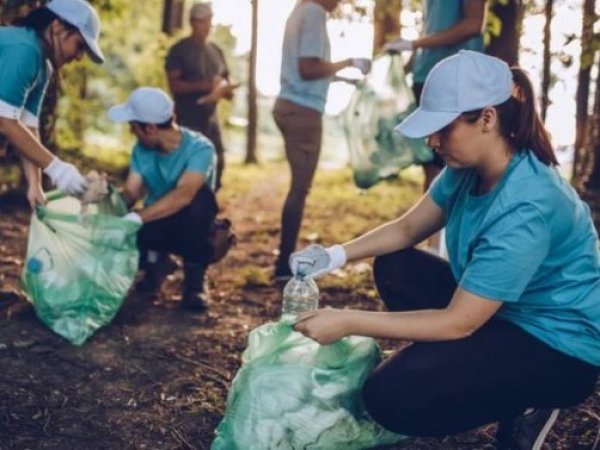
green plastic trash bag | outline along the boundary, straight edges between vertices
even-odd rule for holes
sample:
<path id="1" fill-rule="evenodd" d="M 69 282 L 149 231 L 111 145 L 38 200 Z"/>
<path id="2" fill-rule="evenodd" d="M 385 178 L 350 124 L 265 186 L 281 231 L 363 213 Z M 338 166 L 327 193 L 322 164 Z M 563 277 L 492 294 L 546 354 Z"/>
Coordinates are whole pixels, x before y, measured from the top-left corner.
<path id="1" fill-rule="evenodd" d="M 22 279 L 25 289 L 39 319 L 55 332 L 74 344 L 81 345 L 98 329 L 111 321 L 119 309 L 127 292 L 132 284 L 138 267 L 138 253 L 136 245 L 136 235 L 139 225 L 119 217 L 128 211 L 119 194 L 113 191 L 100 202 L 89 206 L 86 214 L 79 214 L 82 205 L 76 198 L 65 196 L 56 191 L 48 194 L 48 203 L 43 207 L 38 207 L 32 216 L 29 234 L 26 263 L 22 273 Z"/>
<path id="2" fill-rule="evenodd" d="M 423 139 L 409 139 L 394 131 L 394 127 L 415 109 L 414 95 L 407 84 L 400 56 L 384 54 L 373 61 L 373 67 L 369 76 L 359 84 L 342 116 L 345 135 L 348 143 L 355 184 L 360 188 L 367 189 L 384 179 L 395 175 L 401 170 L 413 164 L 421 164 L 432 160 L 433 154 Z"/>
<path id="3" fill-rule="evenodd" d="M 226 415 L 216 430 L 216 437 L 211 446 L 211 450 L 225 450 L 342 449 L 347 450 L 369 448 L 399 441 L 403 437 L 382 428 L 368 417 L 361 403 L 360 390 L 370 371 L 379 360 L 379 349 L 374 339 L 362 337 L 346 337 L 330 345 L 323 346 L 293 330 L 289 323 L 282 321 L 259 326 L 250 333 L 248 346 L 242 356 L 242 365 L 233 382 L 228 395 Z"/>

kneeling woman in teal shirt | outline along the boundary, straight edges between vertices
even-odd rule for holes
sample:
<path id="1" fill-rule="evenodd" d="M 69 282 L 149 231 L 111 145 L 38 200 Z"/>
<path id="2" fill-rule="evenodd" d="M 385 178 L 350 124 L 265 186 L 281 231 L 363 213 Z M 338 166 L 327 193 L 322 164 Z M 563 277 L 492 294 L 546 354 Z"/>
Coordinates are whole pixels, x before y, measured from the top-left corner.
<path id="1" fill-rule="evenodd" d="M 79 194 L 86 188 L 86 180 L 73 165 L 62 161 L 56 157 L 41 143 L 38 132 L 41 107 L 49 78 L 67 64 L 82 57 L 86 51 L 94 62 L 101 63 L 104 57 L 97 43 L 100 31 L 100 22 L 96 12 L 88 2 L 83 0 L 52 0 L 45 6 L 34 10 L 25 17 L 17 21 L 16 26 L 0 27 L 0 134 L 4 134 L 20 154 L 29 187 L 27 197 L 32 207 L 44 202 L 39 169 L 43 169 L 57 187 L 68 194 Z"/>
<path id="2" fill-rule="evenodd" d="M 600 266 L 596 233 L 588 208 L 555 169 L 557 162 L 546 131 L 536 111 L 532 86 L 525 73 L 495 58 L 465 50 L 436 64 L 425 83 L 420 107 L 397 128 L 408 137 L 427 137 L 427 142 L 448 164 L 420 201 L 404 215 L 349 242 L 327 248 L 311 246 L 290 256 L 293 272 L 301 261 L 311 262 L 309 276 L 319 276 L 353 260 L 375 256 L 374 275 L 377 288 L 389 312 L 324 309 L 301 315 L 295 329 L 325 345 L 349 334 L 414 341 L 412 345 L 396 353 L 375 369 L 363 387 L 364 403 L 374 419 L 393 431 L 414 436 L 439 436 L 463 431 L 492 422 L 498 422 L 498 448 L 539 449 L 560 408 L 578 404 L 593 391 L 600 364 Z M 445 226 L 449 262 L 412 247 Z"/>

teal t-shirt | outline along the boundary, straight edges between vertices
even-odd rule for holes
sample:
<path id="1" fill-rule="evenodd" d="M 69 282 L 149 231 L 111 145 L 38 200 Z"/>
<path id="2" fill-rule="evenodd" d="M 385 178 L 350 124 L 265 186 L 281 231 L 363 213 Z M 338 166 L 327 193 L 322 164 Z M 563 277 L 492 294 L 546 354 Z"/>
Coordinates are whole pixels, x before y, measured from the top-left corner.
<path id="1" fill-rule="evenodd" d="M 131 163 L 131 171 L 139 174 L 142 178 L 148 194 L 145 200 L 146 207 L 153 204 L 163 196 L 175 188 L 181 176 L 186 172 L 196 172 L 204 175 L 206 184 L 214 191 L 215 185 L 216 154 L 213 143 L 201 134 L 185 128 L 181 127 L 182 139 L 179 147 L 174 151 L 168 154 L 161 154 L 155 149 L 145 147 L 138 142 L 133 149 Z"/>
<path id="2" fill-rule="evenodd" d="M 26 124 L 35 127 L 38 120 L 50 70 L 48 64 L 44 58 L 41 43 L 34 30 L 24 27 L 0 27 L 0 116 L 18 120 L 29 119 Z"/>
<path id="3" fill-rule="evenodd" d="M 554 168 L 544 165 L 530 150 L 514 155 L 502 179 L 492 191 L 483 195 L 475 195 L 478 181 L 476 170 L 446 168 L 433 183 L 428 194 L 444 210 L 446 221 L 446 237 L 450 266 L 457 283 L 465 290 L 481 297 L 504 302 L 496 316 L 514 323 L 555 349 L 600 367 L 600 265 L 597 236 L 588 206 L 580 200 L 576 193 Z"/>
<path id="4" fill-rule="evenodd" d="M 281 73 L 281 88 L 279 97 L 290 101 L 294 103 L 320 112 L 324 111 L 329 86 L 333 78 L 329 77 L 313 80 L 303 80 L 300 75 L 299 68 L 299 58 L 306 57 L 313 57 L 326 61 L 330 61 L 330 44 L 326 26 L 326 11 L 319 3 L 307 1 L 298 4 L 292 12 L 286 23 L 283 43 Z"/>
<path id="5" fill-rule="evenodd" d="M 463 49 L 484 52 L 483 35 L 478 35 L 456 44 L 449 46 L 421 49 L 416 52 L 413 67 L 413 80 L 417 83 L 423 83 L 433 66 L 443 59 L 454 54 Z M 453 26 L 463 18 L 463 4 L 467 1 L 474 1 L 472 0 L 426 0 L 423 2 L 424 22 L 424 30 L 425 35 L 430 35 L 447 29 Z"/>

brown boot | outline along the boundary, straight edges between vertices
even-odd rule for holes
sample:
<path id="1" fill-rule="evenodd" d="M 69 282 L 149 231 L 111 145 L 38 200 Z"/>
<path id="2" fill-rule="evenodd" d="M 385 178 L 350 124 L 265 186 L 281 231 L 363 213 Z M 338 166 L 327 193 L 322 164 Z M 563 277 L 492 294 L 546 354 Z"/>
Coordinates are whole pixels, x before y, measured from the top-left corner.
<path id="1" fill-rule="evenodd" d="M 192 311 L 201 312 L 205 311 L 207 308 L 206 303 L 209 299 L 208 295 L 205 291 L 204 285 L 205 273 L 207 266 L 203 264 L 184 262 L 184 275 L 182 299 L 181 307 Z"/>

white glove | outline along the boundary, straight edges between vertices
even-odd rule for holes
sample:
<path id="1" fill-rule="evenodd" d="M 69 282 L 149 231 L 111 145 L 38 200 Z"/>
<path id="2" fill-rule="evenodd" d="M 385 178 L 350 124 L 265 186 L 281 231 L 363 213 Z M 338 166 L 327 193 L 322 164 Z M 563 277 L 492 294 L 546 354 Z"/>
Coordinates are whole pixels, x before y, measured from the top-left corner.
<path id="1" fill-rule="evenodd" d="M 123 219 L 130 221 L 137 224 L 143 224 L 143 221 L 141 217 L 138 213 L 134 212 L 130 212 L 124 216 L 123 215 Z"/>
<path id="2" fill-rule="evenodd" d="M 53 184 L 60 190 L 69 195 L 75 195 L 83 193 L 87 189 L 88 182 L 80 173 L 74 165 L 64 162 L 57 157 L 54 158 L 47 167 L 43 170 L 45 174 L 49 176 Z"/>
<path id="3" fill-rule="evenodd" d="M 313 244 L 299 251 L 292 254 L 289 261 L 291 270 L 294 275 L 299 274 L 312 278 L 317 278 L 342 266 L 346 263 L 347 257 L 345 251 L 341 245 L 336 245 L 326 248 L 320 245 Z"/>
<path id="4" fill-rule="evenodd" d="M 413 42 L 400 37 L 384 45 L 383 50 L 390 53 L 397 53 L 405 51 L 413 51 Z"/>
<path id="5" fill-rule="evenodd" d="M 370 72 L 372 63 L 370 59 L 366 58 L 351 58 L 350 63 L 351 66 L 356 68 L 360 70 L 363 75 L 365 75 L 369 73 Z"/>

